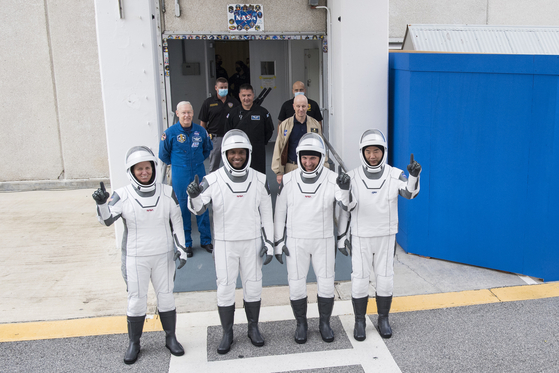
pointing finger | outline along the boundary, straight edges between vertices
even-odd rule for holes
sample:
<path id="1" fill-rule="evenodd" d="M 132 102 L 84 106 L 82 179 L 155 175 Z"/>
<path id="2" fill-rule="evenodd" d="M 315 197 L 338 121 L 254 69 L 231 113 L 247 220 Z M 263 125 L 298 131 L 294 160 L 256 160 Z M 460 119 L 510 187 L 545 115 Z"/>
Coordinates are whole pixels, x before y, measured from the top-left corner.
<path id="1" fill-rule="evenodd" d="M 410 158 L 410 164 L 413 164 L 414 160 L 414 156 L 412 152 Z"/>
<path id="2" fill-rule="evenodd" d="M 198 184 L 199 186 L 199 179 L 197 173 L 195 176 L 195 180 L 194 180 L 197 186 Z"/>
<path id="3" fill-rule="evenodd" d="M 100 187 L 102 192 L 105 193 L 106 191 L 105 186 L 103 182 L 100 182 Z"/>

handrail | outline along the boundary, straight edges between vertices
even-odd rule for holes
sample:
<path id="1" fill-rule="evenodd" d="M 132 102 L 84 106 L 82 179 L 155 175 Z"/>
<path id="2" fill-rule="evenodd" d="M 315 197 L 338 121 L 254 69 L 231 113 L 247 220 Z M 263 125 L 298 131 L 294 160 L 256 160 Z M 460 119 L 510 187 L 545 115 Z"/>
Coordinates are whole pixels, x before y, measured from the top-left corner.
<path id="1" fill-rule="evenodd" d="M 335 150 L 328 140 L 323 136 L 323 139 L 328 148 L 344 172 L 348 172 L 348 170 L 346 166 L 339 155 Z"/>

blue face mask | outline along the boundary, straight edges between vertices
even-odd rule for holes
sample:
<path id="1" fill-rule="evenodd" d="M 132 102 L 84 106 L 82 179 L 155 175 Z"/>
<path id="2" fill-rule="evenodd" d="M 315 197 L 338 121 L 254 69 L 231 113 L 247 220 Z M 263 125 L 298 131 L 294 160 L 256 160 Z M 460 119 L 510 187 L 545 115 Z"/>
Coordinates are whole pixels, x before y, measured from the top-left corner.
<path id="1" fill-rule="evenodd" d="M 219 96 L 223 97 L 227 96 L 228 92 L 228 89 L 218 89 L 218 92 Z"/>
<path id="2" fill-rule="evenodd" d="M 294 95 L 295 97 L 299 95 L 304 95 L 304 92 L 295 92 Z"/>

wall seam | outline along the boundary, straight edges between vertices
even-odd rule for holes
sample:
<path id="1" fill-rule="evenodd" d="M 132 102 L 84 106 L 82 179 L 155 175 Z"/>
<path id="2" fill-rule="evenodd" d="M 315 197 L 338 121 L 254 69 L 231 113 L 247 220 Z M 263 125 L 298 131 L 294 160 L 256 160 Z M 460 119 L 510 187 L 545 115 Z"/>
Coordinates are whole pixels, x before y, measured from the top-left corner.
<path id="1" fill-rule="evenodd" d="M 49 17 L 49 13 L 48 0 L 44 0 L 45 16 L 46 34 L 48 46 L 50 67 L 51 67 L 51 75 L 53 90 L 53 95 L 54 105 L 57 127 L 57 131 L 59 144 L 59 148 L 62 165 L 62 172 L 58 175 L 58 179 L 65 179 L 65 163 L 62 140 L 60 124 L 59 106 L 58 104 L 57 89 L 55 73 L 52 46 L 50 27 Z"/>

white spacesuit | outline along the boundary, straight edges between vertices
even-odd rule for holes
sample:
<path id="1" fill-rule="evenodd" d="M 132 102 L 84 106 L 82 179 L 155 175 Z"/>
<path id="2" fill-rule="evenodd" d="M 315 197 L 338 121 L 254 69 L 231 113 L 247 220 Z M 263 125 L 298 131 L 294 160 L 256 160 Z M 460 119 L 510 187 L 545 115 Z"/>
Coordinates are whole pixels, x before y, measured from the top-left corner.
<path id="1" fill-rule="evenodd" d="M 297 149 L 298 169 L 284 175 L 276 202 L 274 223 L 276 251 L 276 256 L 281 263 L 281 252 L 285 252 L 291 303 L 297 323 L 295 338 L 296 343 L 305 343 L 307 335 L 307 298 L 306 281 L 311 259 L 318 283 L 318 303 L 320 318 L 320 330 L 323 340 L 330 342 L 335 338 L 329 322 L 334 300 L 334 269 L 335 265 L 334 206 L 337 201 L 344 210 L 351 210 L 355 204 L 350 196 L 348 175 L 343 174 L 338 176 L 333 172 L 323 167 L 326 153 L 323 139 L 317 133 L 306 133 L 300 140 Z M 318 157 L 318 164 L 308 167 L 302 163 L 304 157 Z"/>
<path id="2" fill-rule="evenodd" d="M 156 182 L 156 158 L 151 150 L 144 146 L 137 146 L 130 149 L 127 153 L 125 162 L 130 185 L 117 189 L 107 204 L 108 195 L 103 184 L 93 195 L 97 203 L 98 220 L 104 225 L 109 226 L 122 217 L 124 225 L 122 248 L 122 273 L 127 285 L 128 297 L 128 307 L 127 314 L 130 345 L 123 360 L 128 364 L 134 363 L 140 350 L 140 339 L 147 309 L 147 295 L 150 278 L 157 296 L 157 304 L 163 328 L 166 333 L 166 346 L 176 356 L 184 355 L 184 350 L 175 337 L 176 313 L 173 291 L 175 271 L 175 260 L 180 257 L 179 269 L 184 265 L 187 257 L 183 247 L 185 242 L 180 205 L 171 187 Z M 139 180 L 145 176 L 144 182 Z"/>
<path id="3" fill-rule="evenodd" d="M 398 195 L 411 200 L 419 193 L 419 174 L 422 167 L 412 159 L 408 168 L 410 175 L 409 179 L 404 176 L 403 171 L 386 164 L 387 152 L 386 137 L 377 129 L 364 131 L 359 144 L 361 165 L 347 174 L 351 177 L 351 189 L 358 204 L 351 213 L 350 225 L 352 257 L 352 300 L 356 319 L 354 333 L 354 338 L 361 341 L 366 338 L 365 329 L 365 314 L 368 302 L 370 273 L 373 268 L 376 280 L 376 300 L 379 317 L 378 323 L 380 334 L 383 338 L 390 338 L 392 333 L 388 320 L 388 315 L 391 305 L 393 290 L 393 260 L 395 253 L 395 236 L 398 231 Z M 348 215 L 342 213 L 339 226 L 344 226 Z M 341 241 L 345 242 L 345 238 L 338 237 L 338 247 L 343 247 Z M 372 155 L 373 150 L 381 156 Z"/>
<path id="4" fill-rule="evenodd" d="M 266 256 L 265 265 L 273 259 L 273 218 L 271 198 L 265 175 L 250 168 L 252 147 L 247 136 L 243 131 L 235 129 L 227 132 L 223 139 L 221 147 L 223 167 L 205 176 L 200 185 L 196 180 L 188 186 L 188 207 L 194 214 L 201 215 L 211 202 L 213 211 L 214 243 L 214 253 L 217 281 L 217 297 L 218 309 L 223 329 L 223 338 L 217 350 L 221 354 L 228 353 L 233 339 L 232 327 L 234 318 L 236 281 L 240 270 L 243 291 L 244 305 L 248 321 L 248 336 L 254 346 L 264 346 L 264 341 L 258 330 L 258 320 L 261 301 L 263 256 Z M 242 153 L 237 167 L 231 162 L 237 162 L 236 152 Z"/>

